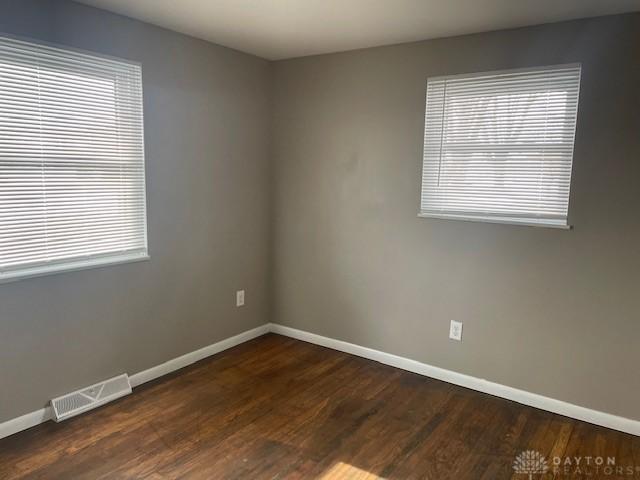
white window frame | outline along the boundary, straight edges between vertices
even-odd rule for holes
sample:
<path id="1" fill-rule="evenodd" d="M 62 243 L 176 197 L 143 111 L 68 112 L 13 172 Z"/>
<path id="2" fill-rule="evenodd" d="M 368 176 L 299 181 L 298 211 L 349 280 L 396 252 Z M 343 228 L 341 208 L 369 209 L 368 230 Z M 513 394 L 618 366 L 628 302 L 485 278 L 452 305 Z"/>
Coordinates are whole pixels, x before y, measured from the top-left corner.
<path id="1" fill-rule="evenodd" d="M 469 221 L 567 229 L 572 228 L 568 221 L 571 183 L 572 184 L 575 137 L 581 78 L 581 63 L 576 63 L 538 67 L 533 67 L 444 76 L 429 77 L 427 81 L 427 95 L 425 113 L 421 198 L 419 217 Z M 430 196 L 447 196 L 439 193 L 435 194 L 433 186 L 434 180 L 428 170 L 428 166 L 432 170 L 437 161 L 432 149 L 428 152 L 434 137 L 433 130 L 439 128 L 440 132 L 438 139 L 439 156 L 438 165 L 442 165 L 443 159 L 443 142 L 446 118 L 445 109 L 447 98 L 447 86 L 449 80 L 471 80 L 484 77 L 499 78 L 511 75 L 530 74 L 552 74 L 566 69 L 577 71 L 577 81 L 575 90 L 575 110 L 572 116 L 567 116 L 567 121 L 572 123 L 568 168 L 569 174 L 566 189 L 566 209 L 564 217 L 551 218 L 540 215 L 503 212 L 491 211 L 455 211 L 446 207 L 440 209 L 428 207 Z M 429 87 L 436 82 L 444 83 L 442 106 L 437 102 L 438 109 L 442 108 L 442 113 L 439 119 L 437 113 L 430 119 L 429 100 L 430 92 Z M 447 204 L 441 200 L 440 205 Z M 431 204 L 438 204 L 432 200 Z M 543 152 L 545 147 L 540 147 Z"/>
<path id="2" fill-rule="evenodd" d="M 139 124 L 139 135 L 136 133 L 136 145 L 140 150 L 137 166 L 141 171 L 141 176 L 138 183 L 138 191 L 142 199 L 139 209 L 139 222 L 138 227 L 141 232 L 141 245 L 134 249 L 124 249 L 119 251 L 99 254 L 89 254 L 51 261 L 43 261 L 20 264 L 4 269 L 0 263 L 0 284 L 28 278 L 105 266 L 144 261 L 150 259 L 148 247 L 147 202 L 144 133 L 144 111 L 143 100 L 142 67 L 140 62 L 123 59 L 74 48 L 12 35 L 1 34 L 0 42 L 14 43 L 18 48 L 22 45 L 33 52 L 33 59 L 38 58 L 38 54 L 71 58 L 71 63 L 90 62 L 94 59 L 97 63 L 101 61 L 106 65 L 111 64 L 131 67 L 136 73 L 139 82 L 137 95 L 139 114 L 136 119 Z M 82 67 L 78 67 L 79 76 L 83 76 Z M 0 54 L 0 63 L 4 60 Z M 0 194 L 3 187 L 0 183 Z M 23 51 L 19 55 L 26 55 Z M 74 98 L 70 95 L 70 101 Z M 0 131 L 0 141 L 2 136 Z"/>

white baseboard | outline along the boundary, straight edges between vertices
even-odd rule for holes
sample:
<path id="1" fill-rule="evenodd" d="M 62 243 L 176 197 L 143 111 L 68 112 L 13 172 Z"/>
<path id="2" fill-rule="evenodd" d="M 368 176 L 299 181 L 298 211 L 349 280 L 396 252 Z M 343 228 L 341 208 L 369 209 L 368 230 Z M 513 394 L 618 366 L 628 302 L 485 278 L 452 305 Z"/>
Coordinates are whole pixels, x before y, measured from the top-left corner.
<path id="1" fill-rule="evenodd" d="M 270 331 L 279 334 L 365 358 L 384 364 L 429 377 L 513 401 L 525 405 L 630 434 L 640 436 L 640 421 L 626 418 L 591 409 L 500 384 L 426 364 L 413 360 L 369 348 L 277 324 L 271 324 Z"/>
<path id="2" fill-rule="evenodd" d="M 130 381 L 133 388 L 172 372 L 185 367 L 191 364 L 220 352 L 270 332 L 270 324 L 263 325 L 215 343 L 173 359 L 159 365 L 130 376 Z"/>
<path id="3" fill-rule="evenodd" d="M 522 404 L 619 431 L 640 436 L 640 421 L 626 418 L 587 408 L 467 375 L 455 372 L 384 352 L 277 324 L 266 324 L 168 361 L 159 365 L 130 376 L 132 387 L 138 386 L 225 350 L 267 333 L 272 332 L 372 360 L 401 369 L 513 401 Z M 52 418 L 50 407 L 47 407 L 1 423 L 0 424 L 0 439 L 42 423 Z"/>
<path id="4" fill-rule="evenodd" d="M 130 376 L 131 386 L 135 387 L 187 366 L 198 361 L 225 350 L 262 335 L 270 332 L 270 324 L 266 324 L 244 332 L 168 361 L 159 365 Z M 45 422 L 53 418 L 50 406 L 1 423 L 0 424 L 0 439 Z"/>
<path id="5" fill-rule="evenodd" d="M 0 439 L 40 424 L 52 419 L 52 412 L 50 407 L 46 407 L 41 409 L 37 410 L 4 422 L 0 424 Z"/>

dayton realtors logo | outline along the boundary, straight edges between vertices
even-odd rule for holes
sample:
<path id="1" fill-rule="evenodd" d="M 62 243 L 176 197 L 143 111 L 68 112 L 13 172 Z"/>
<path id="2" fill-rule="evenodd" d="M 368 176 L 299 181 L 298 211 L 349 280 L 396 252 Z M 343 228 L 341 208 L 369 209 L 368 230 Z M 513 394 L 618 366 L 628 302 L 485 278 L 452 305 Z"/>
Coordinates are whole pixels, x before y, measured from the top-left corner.
<path id="1" fill-rule="evenodd" d="M 548 478 L 545 474 L 549 473 L 549 477 L 558 478 L 591 477 L 596 476 L 600 478 L 612 476 L 640 478 L 640 466 L 632 465 L 616 465 L 616 457 L 588 456 L 581 456 L 553 457 L 548 461 L 539 451 L 527 450 L 520 453 L 515 459 L 513 467 L 516 474 L 527 475 L 529 480 L 533 480 L 534 476 L 540 475 L 540 478 Z"/>
<path id="2" fill-rule="evenodd" d="M 520 453 L 516 458 L 513 465 L 514 471 L 518 474 L 528 475 L 529 480 L 533 480 L 533 475 L 546 473 L 548 471 L 549 467 L 544 456 L 538 452 L 533 450 L 527 450 Z"/>

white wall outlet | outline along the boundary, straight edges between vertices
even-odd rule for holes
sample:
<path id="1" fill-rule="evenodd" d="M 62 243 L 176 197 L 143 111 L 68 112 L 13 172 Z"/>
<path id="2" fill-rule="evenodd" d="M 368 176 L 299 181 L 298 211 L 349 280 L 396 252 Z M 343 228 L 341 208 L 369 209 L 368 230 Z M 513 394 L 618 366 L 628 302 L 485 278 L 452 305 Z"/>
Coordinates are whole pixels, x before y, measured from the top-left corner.
<path id="1" fill-rule="evenodd" d="M 239 307 L 244 305 L 245 303 L 245 292 L 244 290 L 240 290 L 236 292 L 236 306 Z"/>
<path id="2" fill-rule="evenodd" d="M 461 341 L 462 337 L 463 324 L 460 322 L 451 319 L 450 326 L 449 338 L 453 340 Z"/>

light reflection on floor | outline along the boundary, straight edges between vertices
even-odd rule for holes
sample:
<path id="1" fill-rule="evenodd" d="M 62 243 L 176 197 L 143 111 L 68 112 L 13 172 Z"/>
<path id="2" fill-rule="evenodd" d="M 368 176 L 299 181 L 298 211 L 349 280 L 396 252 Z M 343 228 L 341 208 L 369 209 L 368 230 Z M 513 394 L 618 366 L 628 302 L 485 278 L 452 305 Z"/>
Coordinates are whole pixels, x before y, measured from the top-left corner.
<path id="1" fill-rule="evenodd" d="M 343 462 L 340 462 L 335 464 L 320 477 L 319 480 L 385 480 L 381 477 Z"/>

